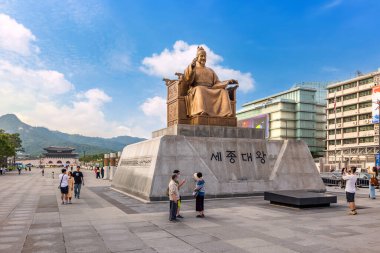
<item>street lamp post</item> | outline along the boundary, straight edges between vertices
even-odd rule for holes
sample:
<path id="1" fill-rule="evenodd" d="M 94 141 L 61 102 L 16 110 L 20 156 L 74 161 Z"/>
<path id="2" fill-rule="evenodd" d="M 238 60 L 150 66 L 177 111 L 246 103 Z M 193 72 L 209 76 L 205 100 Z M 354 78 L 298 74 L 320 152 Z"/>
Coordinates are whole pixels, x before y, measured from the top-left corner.
<path id="1" fill-rule="evenodd" d="M 372 102 L 376 104 L 377 104 L 378 108 L 377 106 L 378 112 L 378 150 L 377 154 L 375 151 L 375 165 L 378 166 L 378 164 L 376 164 L 376 159 L 379 155 L 380 157 L 380 100 L 375 101 L 377 102 Z"/>

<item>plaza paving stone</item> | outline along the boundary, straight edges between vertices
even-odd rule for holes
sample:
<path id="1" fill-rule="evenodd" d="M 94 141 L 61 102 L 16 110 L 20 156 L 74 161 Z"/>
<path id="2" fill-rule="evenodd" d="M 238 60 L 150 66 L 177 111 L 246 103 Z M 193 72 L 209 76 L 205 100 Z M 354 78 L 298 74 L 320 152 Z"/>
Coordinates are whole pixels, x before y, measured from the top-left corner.
<path id="1" fill-rule="evenodd" d="M 86 185 L 82 188 L 81 199 L 74 199 L 72 205 L 61 205 L 57 177 L 59 169 L 46 169 L 44 178 L 37 169 L 19 174 L 12 172 L 0 177 L 0 253 L 29 252 L 122 252 L 145 253 L 161 252 L 165 253 L 176 252 L 227 252 L 231 253 L 248 252 L 369 252 L 380 252 L 379 235 L 380 231 L 379 200 L 368 200 L 368 189 L 360 189 L 357 195 L 358 216 L 348 216 L 343 190 L 331 187 L 327 190 L 338 193 L 338 203 L 326 208 L 300 209 L 271 205 L 260 196 L 245 198 L 205 200 L 206 219 L 195 219 L 194 200 L 184 201 L 182 205 L 182 215 L 186 217 L 181 222 L 173 223 L 168 221 L 168 202 L 160 202 L 147 204 L 110 189 L 110 181 L 95 179 L 95 175 L 89 171 L 84 171 Z M 55 179 L 52 178 L 51 171 L 55 171 Z"/>

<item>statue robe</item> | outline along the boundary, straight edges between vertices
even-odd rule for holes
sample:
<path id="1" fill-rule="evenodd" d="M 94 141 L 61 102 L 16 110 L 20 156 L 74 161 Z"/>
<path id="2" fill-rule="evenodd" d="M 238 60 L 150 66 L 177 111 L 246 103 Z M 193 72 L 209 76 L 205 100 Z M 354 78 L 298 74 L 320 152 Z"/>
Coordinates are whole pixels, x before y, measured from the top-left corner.
<path id="1" fill-rule="evenodd" d="M 185 81 L 189 84 L 189 90 L 186 99 L 187 114 L 190 116 L 202 114 L 206 114 L 210 116 L 224 117 L 232 115 L 232 111 L 228 91 L 224 87 L 228 82 L 220 82 L 215 72 L 211 68 L 201 66 L 197 63 L 196 67 L 188 66 L 185 71 L 184 76 Z"/>

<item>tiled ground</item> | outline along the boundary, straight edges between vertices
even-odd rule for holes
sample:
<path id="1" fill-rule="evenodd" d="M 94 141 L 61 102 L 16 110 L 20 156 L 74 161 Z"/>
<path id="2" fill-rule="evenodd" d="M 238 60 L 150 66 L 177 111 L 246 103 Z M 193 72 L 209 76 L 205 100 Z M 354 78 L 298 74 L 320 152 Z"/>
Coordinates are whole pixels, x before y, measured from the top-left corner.
<path id="1" fill-rule="evenodd" d="M 0 252 L 165 252 L 229 252 L 233 253 L 246 252 L 369 252 L 380 252 L 379 234 L 380 230 L 379 200 L 368 200 L 367 195 L 368 189 L 361 189 L 357 199 L 359 216 L 348 216 L 342 193 L 339 193 L 339 203 L 329 208 L 297 209 L 270 205 L 259 197 L 233 199 L 211 200 L 206 201 L 206 219 L 195 219 L 194 201 L 184 201 L 183 206 L 183 214 L 185 218 L 182 222 L 173 224 L 168 221 L 168 203 L 164 202 L 149 204 L 145 204 L 109 189 L 109 181 L 97 180 L 91 172 L 85 172 L 86 184 L 82 191 L 81 200 L 74 200 L 73 205 L 59 205 L 58 178 L 52 179 L 50 171 L 46 170 L 45 178 L 37 170 L 19 175 L 12 173 L 0 177 Z M 338 189 L 329 188 L 328 190 L 342 192 Z"/>

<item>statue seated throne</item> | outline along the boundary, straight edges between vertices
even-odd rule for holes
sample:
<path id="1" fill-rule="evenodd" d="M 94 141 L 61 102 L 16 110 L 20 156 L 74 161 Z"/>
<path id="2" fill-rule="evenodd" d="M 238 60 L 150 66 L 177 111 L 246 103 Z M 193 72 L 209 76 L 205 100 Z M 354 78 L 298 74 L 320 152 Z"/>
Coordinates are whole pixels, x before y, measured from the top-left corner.
<path id="1" fill-rule="evenodd" d="M 183 73 L 176 73 L 179 79 L 175 80 L 164 79 L 167 87 L 167 127 L 178 124 L 201 125 L 228 126 L 237 127 L 236 108 L 236 90 L 238 87 L 238 82 L 235 80 L 219 81 L 218 77 L 212 69 L 205 66 L 206 60 L 206 52 L 202 47 L 198 47 L 197 52 L 197 56 L 193 61 L 186 69 Z"/>

